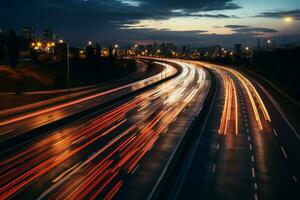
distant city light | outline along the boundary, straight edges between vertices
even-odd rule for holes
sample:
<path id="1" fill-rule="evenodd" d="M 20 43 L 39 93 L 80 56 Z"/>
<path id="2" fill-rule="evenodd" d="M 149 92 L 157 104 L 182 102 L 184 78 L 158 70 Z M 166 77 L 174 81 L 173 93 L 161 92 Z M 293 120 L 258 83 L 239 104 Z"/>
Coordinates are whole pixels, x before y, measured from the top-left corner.
<path id="1" fill-rule="evenodd" d="M 90 41 L 89 40 L 88 45 L 92 45 L 92 42 Z"/>
<path id="2" fill-rule="evenodd" d="M 244 48 L 247 50 L 249 50 L 249 47 Z"/>
<path id="3" fill-rule="evenodd" d="M 289 16 L 285 17 L 284 16 L 284 21 L 290 23 L 294 20 L 294 18 Z"/>
<path id="4" fill-rule="evenodd" d="M 115 48 L 118 48 L 118 44 L 115 44 Z"/>
<path id="5" fill-rule="evenodd" d="M 39 41 L 37 44 L 38 47 L 41 47 L 42 45 L 41 41 L 40 43 Z"/>
<path id="6" fill-rule="evenodd" d="M 59 43 L 63 43 L 64 42 L 61 38 L 61 40 L 59 40 Z"/>
<path id="7" fill-rule="evenodd" d="M 271 40 L 267 40 L 267 43 L 270 44 L 271 42 Z"/>

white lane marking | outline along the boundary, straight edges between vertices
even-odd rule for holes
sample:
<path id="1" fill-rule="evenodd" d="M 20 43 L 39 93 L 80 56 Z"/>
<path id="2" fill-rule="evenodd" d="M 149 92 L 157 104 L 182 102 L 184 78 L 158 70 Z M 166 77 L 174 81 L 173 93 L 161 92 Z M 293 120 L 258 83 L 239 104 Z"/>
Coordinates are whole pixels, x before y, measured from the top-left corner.
<path id="1" fill-rule="evenodd" d="M 274 128 L 273 131 L 276 137 L 277 136 L 278 136 L 277 132 Z"/>
<path id="2" fill-rule="evenodd" d="M 258 186 L 256 182 L 254 184 L 254 189 L 257 190 L 258 188 Z"/>
<path id="3" fill-rule="evenodd" d="M 295 175 L 293 173 L 292 177 L 295 183 L 296 182 L 298 181 Z"/>
<path id="4" fill-rule="evenodd" d="M 249 129 L 245 130 L 248 132 L 246 133 L 249 133 Z"/>
<path id="5" fill-rule="evenodd" d="M 257 200 L 258 200 L 258 195 L 256 194 L 254 194 L 254 199 Z"/>
<path id="6" fill-rule="evenodd" d="M 5 131 L 1 133 L 0 134 L 1 135 L 2 135 L 15 131 L 15 129 L 12 129 Z"/>
<path id="7" fill-rule="evenodd" d="M 252 144 L 249 144 L 249 149 L 252 150 Z"/>
<path id="8" fill-rule="evenodd" d="M 215 173 L 216 169 L 216 165 L 214 164 L 212 168 L 212 172 Z"/>
<path id="9" fill-rule="evenodd" d="M 252 166 L 251 173 L 252 171 L 252 178 L 255 178 L 255 170 Z"/>
<path id="10" fill-rule="evenodd" d="M 281 145 L 281 150 L 285 158 L 287 158 L 288 157 L 283 147 Z"/>
<path id="11" fill-rule="evenodd" d="M 248 127 L 248 123 L 246 122 L 245 121 L 245 126 Z"/>
<path id="12" fill-rule="evenodd" d="M 220 148 L 220 144 L 217 144 L 216 148 L 219 149 Z"/>
<path id="13" fill-rule="evenodd" d="M 139 167 L 140 165 L 139 163 L 134 169 L 131 174 L 134 174 Z"/>
<path id="14" fill-rule="evenodd" d="M 250 135 L 249 137 L 248 135 L 248 141 L 252 140 L 251 139 Z"/>
<path id="15" fill-rule="evenodd" d="M 251 156 L 251 162 L 254 162 L 254 156 Z"/>

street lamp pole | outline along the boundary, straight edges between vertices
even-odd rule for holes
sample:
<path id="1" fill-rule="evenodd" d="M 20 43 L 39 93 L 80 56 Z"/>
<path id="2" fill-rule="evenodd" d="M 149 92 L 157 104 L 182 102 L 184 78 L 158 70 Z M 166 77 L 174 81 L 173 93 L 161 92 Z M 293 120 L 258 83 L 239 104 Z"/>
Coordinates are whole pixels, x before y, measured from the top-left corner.
<path id="1" fill-rule="evenodd" d="M 69 97 L 70 95 L 70 61 L 69 58 L 70 60 L 69 55 L 69 43 L 67 43 L 67 92 Z"/>

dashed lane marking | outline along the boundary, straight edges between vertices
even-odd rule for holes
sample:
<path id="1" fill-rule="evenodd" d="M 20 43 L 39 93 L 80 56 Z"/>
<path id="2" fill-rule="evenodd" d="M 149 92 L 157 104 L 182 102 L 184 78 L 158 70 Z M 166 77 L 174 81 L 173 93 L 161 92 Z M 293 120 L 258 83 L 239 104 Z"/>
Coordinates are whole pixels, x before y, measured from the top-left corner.
<path id="1" fill-rule="evenodd" d="M 258 186 L 256 182 L 254 184 L 254 189 L 257 190 L 258 188 Z"/>
<path id="2" fill-rule="evenodd" d="M 296 182 L 298 181 L 295 175 L 293 173 L 292 177 L 295 183 Z"/>
<path id="3" fill-rule="evenodd" d="M 278 136 L 277 132 L 274 128 L 273 131 L 276 137 L 277 136 Z"/>
<path id="4" fill-rule="evenodd" d="M 216 169 L 216 165 L 214 164 L 212 168 L 212 172 L 215 173 Z"/>
<path id="5" fill-rule="evenodd" d="M 255 170 L 252 166 L 251 173 L 252 171 L 252 178 L 255 178 Z"/>
<path id="6" fill-rule="evenodd" d="M 281 145 L 281 150 L 285 158 L 287 158 L 288 157 L 283 147 Z"/>

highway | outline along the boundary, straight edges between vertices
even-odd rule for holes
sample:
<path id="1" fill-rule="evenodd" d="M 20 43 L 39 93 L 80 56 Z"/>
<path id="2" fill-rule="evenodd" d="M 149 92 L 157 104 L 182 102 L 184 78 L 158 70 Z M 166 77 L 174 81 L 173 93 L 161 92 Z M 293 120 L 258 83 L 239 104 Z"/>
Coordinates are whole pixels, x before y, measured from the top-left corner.
<path id="1" fill-rule="evenodd" d="M 155 199 L 196 199 L 240 199 L 258 200 L 263 199 L 300 199 L 300 186 L 299 182 L 300 174 L 300 140 L 299 135 L 291 125 L 278 104 L 268 92 L 255 80 L 242 74 L 236 70 L 217 65 L 201 62 L 185 61 L 205 68 L 212 71 L 216 79 L 215 95 L 211 103 L 211 110 L 204 116 L 207 120 L 202 129 L 196 130 L 196 138 L 186 153 L 186 156 L 177 163 L 177 168 L 172 173 L 162 192 L 157 195 Z"/>
<path id="2" fill-rule="evenodd" d="M 162 72 L 140 80 L 136 80 L 132 82 L 124 84 L 119 85 L 115 87 L 107 89 L 93 89 L 87 93 L 85 91 L 80 93 L 78 97 L 77 96 L 73 97 L 69 100 L 69 98 L 65 99 L 59 99 L 60 101 L 53 103 L 53 102 L 46 104 L 49 106 L 44 106 L 40 108 L 33 108 L 28 111 L 6 116 L 1 117 L 0 124 L 0 142 L 7 141 L 8 145 L 1 145 L 0 150 L 2 150 L 10 146 L 10 140 L 18 136 L 22 136 L 27 137 L 26 134 L 27 133 L 38 128 L 66 118 L 82 112 L 104 104 L 127 95 L 133 92 L 155 83 L 169 77 L 175 75 L 177 71 L 173 67 L 167 66 L 163 66 Z M 24 137 L 19 139 L 24 140 Z"/>
<path id="3" fill-rule="evenodd" d="M 78 110 L 78 106 L 93 108 L 97 102 L 105 100 L 109 102 L 110 98 L 121 96 L 154 83 L 167 77 L 176 76 L 150 88 L 142 91 L 133 96 L 125 97 L 120 100 L 101 109 L 92 109 L 90 113 L 70 122 L 63 126 L 54 127 L 42 133 L 37 137 L 30 137 L 25 141 L 17 140 L 10 144 L 9 148 L 1 148 L 0 173 L 0 199 L 111 199 L 117 196 L 123 198 L 129 195 L 142 198 L 147 197 L 170 159 L 183 138 L 189 126 L 202 108 L 203 103 L 210 88 L 210 78 L 207 71 L 201 67 L 197 67 L 193 64 L 174 60 L 157 60 L 156 62 L 165 67 L 163 72 L 147 79 L 123 86 L 101 93 L 54 106 L 47 109 L 11 118 L 1 122 L 2 135 L 14 140 L 15 135 L 21 135 L 46 123 L 50 123 L 49 119 L 65 118 Z M 141 174 L 150 167 L 154 173 L 148 177 L 142 176 L 145 185 L 138 184 L 143 188 L 136 196 L 132 192 L 126 193 L 123 188 L 128 188 L 128 192 L 132 186 L 136 186 Z"/>

